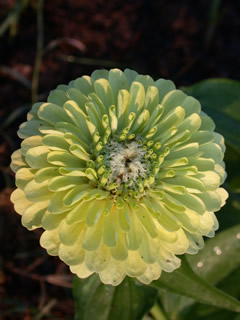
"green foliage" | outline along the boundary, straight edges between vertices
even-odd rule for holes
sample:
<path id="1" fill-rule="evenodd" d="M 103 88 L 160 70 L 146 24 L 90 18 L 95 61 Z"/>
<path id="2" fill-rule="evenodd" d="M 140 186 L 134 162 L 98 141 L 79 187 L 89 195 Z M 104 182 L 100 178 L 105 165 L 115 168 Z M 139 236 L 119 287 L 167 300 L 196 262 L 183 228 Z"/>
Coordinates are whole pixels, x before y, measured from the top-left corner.
<path id="1" fill-rule="evenodd" d="M 151 308 L 155 300 L 157 294 L 157 290 L 139 283 L 130 278 L 126 278 L 120 285 L 116 287 L 109 285 L 104 285 L 99 279 L 98 275 L 94 274 L 93 276 L 84 280 L 75 277 L 73 287 L 73 293 L 76 304 L 76 313 L 75 320 L 86 320 L 90 319 L 107 320 L 136 320 L 141 319 L 144 314 Z"/>
<path id="2" fill-rule="evenodd" d="M 238 312 L 240 312 L 240 304 L 237 300 L 223 292 L 212 286 L 207 282 L 206 282 L 195 273 L 193 271 L 186 260 L 182 258 L 182 263 L 180 268 L 175 271 L 171 273 L 165 273 L 157 280 L 152 282 L 151 285 L 156 288 L 163 288 L 171 292 L 178 293 L 194 299 L 197 301 L 215 306 L 224 308 Z"/>

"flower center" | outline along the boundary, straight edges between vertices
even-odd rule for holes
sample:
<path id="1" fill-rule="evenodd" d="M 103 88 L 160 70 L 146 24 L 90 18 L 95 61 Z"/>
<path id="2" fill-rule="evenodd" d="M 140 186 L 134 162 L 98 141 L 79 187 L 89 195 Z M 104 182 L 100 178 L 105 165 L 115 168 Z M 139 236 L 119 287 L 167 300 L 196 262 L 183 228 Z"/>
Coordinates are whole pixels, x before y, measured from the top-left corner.
<path id="1" fill-rule="evenodd" d="M 132 184 L 136 183 L 139 178 L 146 178 L 147 167 L 144 161 L 144 155 L 145 153 L 143 149 L 138 146 L 137 142 L 132 142 L 124 146 L 116 142 L 112 142 L 109 146 L 111 151 L 110 154 L 110 167 L 111 173 L 109 179 L 112 182 L 118 182 L 119 184 L 128 182 Z"/>
<path id="2" fill-rule="evenodd" d="M 145 194 L 150 185 L 154 183 L 154 176 L 153 172 L 154 166 L 148 148 L 139 141 L 130 141 L 119 142 L 112 140 L 103 147 L 96 161 L 99 162 L 98 166 L 99 187 L 106 190 L 110 191 L 114 199 L 118 196 L 128 196 L 136 198 L 139 198 Z"/>

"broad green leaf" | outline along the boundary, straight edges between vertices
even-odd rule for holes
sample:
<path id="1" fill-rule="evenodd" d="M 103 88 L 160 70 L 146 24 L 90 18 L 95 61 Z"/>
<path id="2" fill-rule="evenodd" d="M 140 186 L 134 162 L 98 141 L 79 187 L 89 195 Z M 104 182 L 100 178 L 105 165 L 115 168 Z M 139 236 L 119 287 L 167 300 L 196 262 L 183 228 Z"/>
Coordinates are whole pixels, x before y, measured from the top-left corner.
<path id="1" fill-rule="evenodd" d="M 198 320 L 222 320 L 237 319 L 238 315 L 236 313 L 225 310 L 220 310 L 217 308 L 200 304 L 196 304 L 184 312 L 182 312 L 178 318 L 180 320 L 193 320 L 191 319 Z M 219 283 L 218 287 L 228 293 L 237 298 L 240 298 L 240 286 L 235 284 L 237 284 L 240 282 L 240 267 L 231 273 L 231 275 L 226 278 Z"/>
<path id="2" fill-rule="evenodd" d="M 227 144 L 231 145 L 234 149 L 240 153 L 240 142 L 239 138 L 240 134 L 240 82 L 232 80 L 226 79 L 208 79 L 190 86 L 191 87 L 182 88 L 186 93 L 194 97 L 199 100 L 202 106 L 203 110 L 210 116 L 211 116 L 216 124 L 217 130 L 219 132 L 225 137 Z"/>
<path id="3" fill-rule="evenodd" d="M 168 290 L 168 291 L 181 294 L 194 299 L 199 302 L 207 304 L 237 312 L 240 312 L 240 302 L 233 297 L 218 289 L 206 282 L 195 273 L 188 264 L 187 260 L 183 256 L 182 260 L 182 264 L 180 268 L 171 273 L 163 273 L 159 279 L 151 283 L 151 286 Z"/>
<path id="4" fill-rule="evenodd" d="M 76 315 L 75 320 L 87 320 L 91 319 L 104 320 L 140 320 L 146 312 L 153 306 L 157 294 L 157 290 L 139 283 L 128 277 L 118 286 L 103 285 L 96 274 L 86 279 L 80 279 L 77 277 L 74 278 L 73 287 L 73 294 L 76 305 Z"/>
<path id="5" fill-rule="evenodd" d="M 189 263 L 193 269 L 198 275 L 209 283 L 213 284 L 217 283 L 226 277 L 234 270 L 240 266 L 240 225 L 238 225 L 217 234 L 216 237 L 206 241 L 205 247 L 196 255 L 188 255 L 187 258 Z"/>

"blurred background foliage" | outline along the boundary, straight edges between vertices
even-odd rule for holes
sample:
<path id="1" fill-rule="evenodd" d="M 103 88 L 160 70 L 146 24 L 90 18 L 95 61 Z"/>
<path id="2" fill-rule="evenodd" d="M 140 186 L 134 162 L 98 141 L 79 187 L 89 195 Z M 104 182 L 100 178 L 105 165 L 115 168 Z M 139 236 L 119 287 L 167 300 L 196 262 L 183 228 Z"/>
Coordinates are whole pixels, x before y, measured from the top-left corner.
<path id="1" fill-rule="evenodd" d="M 149 74 L 155 79 L 162 77 L 171 79 L 187 93 L 199 99 L 203 108 L 216 122 L 216 130 L 225 136 L 227 149 L 225 158 L 228 176 L 224 187 L 231 193 L 227 204 L 217 215 L 220 222 L 220 229 L 217 237 L 208 241 L 199 255 L 188 257 L 188 263 L 201 278 L 239 299 L 240 265 L 239 257 L 240 251 L 240 146 L 240 22 L 239 18 L 240 2 L 236 0 L 203 0 L 199 1 L 183 0 L 127 0 L 123 1 L 85 0 L 0 0 L 0 241 L 0 320 L 10 319 L 74 319 L 74 304 L 71 291 L 72 276 L 65 265 L 56 258 L 48 257 L 37 241 L 42 231 L 29 232 L 21 226 L 19 216 L 15 214 L 8 197 L 14 188 L 14 177 L 9 168 L 10 154 L 21 145 L 16 133 L 18 127 L 25 119 L 33 101 L 45 100 L 49 92 L 59 84 L 90 73 L 97 68 L 130 68 L 142 73 Z M 101 294 L 96 295 L 94 290 L 88 301 L 77 301 L 78 319 L 90 319 L 82 305 L 88 305 L 92 301 L 96 302 L 90 317 L 98 319 L 117 319 L 116 310 L 125 310 L 124 319 L 136 319 L 179 320 L 219 320 L 240 319 L 235 309 L 223 310 L 218 306 L 227 307 L 212 296 L 204 299 L 204 291 L 197 290 L 192 279 L 180 278 L 180 287 L 170 288 L 167 276 L 157 285 L 158 291 L 150 288 L 136 290 L 137 284 L 127 280 L 116 290 L 101 287 L 97 279 L 90 278 L 89 282 L 74 281 L 75 295 L 83 290 L 91 290 L 92 282 Z M 106 314 L 99 309 L 103 302 L 113 311 Z M 141 307 L 131 310 L 130 300 Z M 123 299 L 127 292 L 129 299 Z"/>

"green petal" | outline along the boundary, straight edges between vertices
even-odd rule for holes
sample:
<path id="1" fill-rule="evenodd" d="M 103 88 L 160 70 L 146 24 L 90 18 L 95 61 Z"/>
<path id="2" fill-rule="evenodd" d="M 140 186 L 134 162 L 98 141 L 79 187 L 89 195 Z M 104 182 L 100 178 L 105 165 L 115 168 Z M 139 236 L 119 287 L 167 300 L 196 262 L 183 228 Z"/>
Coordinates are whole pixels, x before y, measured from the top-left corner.
<path id="1" fill-rule="evenodd" d="M 70 189 L 76 186 L 76 185 L 80 185 L 82 181 L 81 182 L 81 178 L 77 177 L 63 176 L 58 176 L 51 178 L 48 184 L 48 187 L 50 191 L 55 192 L 66 190 Z"/>
<path id="2" fill-rule="evenodd" d="M 153 220 L 147 210 L 145 210 L 142 206 L 136 213 L 136 215 L 139 220 L 142 224 L 145 229 L 152 238 L 158 237 L 157 236 L 157 229 L 153 221 Z"/>
<path id="3" fill-rule="evenodd" d="M 99 272 L 100 272 L 105 269 L 106 266 L 110 259 L 110 255 L 108 247 L 107 249 L 102 243 L 97 250 L 93 251 L 86 251 L 85 258 L 85 262 L 87 267 L 90 271 Z"/>
<path id="4" fill-rule="evenodd" d="M 16 212 L 22 215 L 26 210 L 28 208 L 32 205 L 32 204 L 33 203 L 26 199 L 25 193 L 21 190 L 19 189 L 15 189 L 12 193 L 10 199 L 13 204 L 14 204 L 14 208 Z"/>
<path id="5" fill-rule="evenodd" d="M 201 130 L 214 131 L 215 129 L 215 125 L 212 119 L 208 116 L 207 115 L 207 114 L 202 111 L 201 110 L 200 116 L 201 114 L 201 121 L 202 121 L 200 129 Z"/>
<path id="6" fill-rule="evenodd" d="M 62 243 L 60 244 L 59 251 L 59 258 L 65 262 L 67 264 L 72 266 L 77 265 L 78 265 L 84 262 L 85 258 L 85 250 L 82 249 L 81 244 L 83 233 L 81 233 L 77 241 L 72 245 L 66 245 Z"/>
<path id="7" fill-rule="evenodd" d="M 158 263 L 153 263 L 155 264 L 151 264 L 147 265 L 147 268 L 143 275 L 142 275 L 136 278 L 139 280 L 139 281 L 147 285 L 154 280 L 156 280 L 160 277 L 161 273 L 161 268 Z"/>
<path id="8" fill-rule="evenodd" d="M 106 203 L 107 202 L 99 200 L 101 201 L 92 201 L 90 202 L 86 212 L 86 219 L 85 221 L 87 226 L 91 227 L 92 226 L 96 224 L 99 220 L 105 208 L 105 205 Z"/>
<path id="9" fill-rule="evenodd" d="M 51 164 L 58 166 L 69 167 L 78 168 L 76 167 L 81 167 L 83 166 L 83 162 L 79 159 L 77 158 L 73 155 L 68 152 L 64 151 L 50 151 L 47 157 L 47 161 Z"/>
<path id="10" fill-rule="evenodd" d="M 81 278 L 86 278 L 90 276 L 93 272 L 89 271 L 89 269 L 87 268 L 85 263 L 80 264 L 71 266 L 70 267 L 71 272 L 77 274 L 78 277 Z"/>
<path id="11" fill-rule="evenodd" d="M 59 226 L 65 218 L 67 214 L 68 213 L 61 213 L 56 215 L 51 213 L 47 211 L 45 215 L 43 216 L 42 223 L 42 227 L 46 230 L 53 230 L 59 227 Z"/>
<path id="12" fill-rule="evenodd" d="M 160 99 L 160 103 L 164 106 L 165 110 L 164 115 L 168 113 L 172 110 L 179 106 L 181 106 L 187 97 L 182 91 L 178 90 L 175 90 L 171 91 L 165 95 L 162 101 Z"/>
<path id="13" fill-rule="evenodd" d="M 157 255 L 159 246 L 159 241 L 158 239 L 154 239 L 154 240 L 149 237 L 146 232 L 143 232 L 142 235 L 143 238 L 140 246 L 138 250 L 141 257 L 147 264 L 151 264 L 155 262 L 156 260 Z"/>
<path id="14" fill-rule="evenodd" d="M 209 143 L 204 145 L 203 145 L 198 149 L 203 152 L 202 157 L 206 158 L 210 158 L 214 160 L 216 164 L 222 161 L 224 153 L 223 155 L 223 153 L 220 146 L 214 143 Z"/>
<path id="15" fill-rule="evenodd" d="M 47 166 L 48 168 L 49 164 L 47 158 L 49 151 L 48 147 L 42 146 L 36 146 L 38 147 L 31 148 L 27 151 L 26 156 L 26 161 L 30 167 L 37 169 L 42 168 Z"/>
<path id="16" fill-rule="evenodd" d="M 24 139 L 31 136 L 37 136 L 41 135 L 41 132 L 39 131 L 39 127 L 43 125 L 46 125 L 46 122 L 41 120 L 32 120 L 25 122 L 21 124 L 17 133 L 20 138 Z"/>
<path id="17" fill-rule="evenodd" d="M 80 185 L 75 187 L 67 193 L 63 199 L 64 204 L 67 206 L 71 206 L 83 199 L 91 190 L 91 189 L 90 185 L 84 184 L 80 184 Z M 70 178 L 72 178 L 71 176 Z"/>
<path id="18" fill-rule="evenodd" d="M 115 103 L 116 103 L 119 91 L 120 90 L 125 89 L 129 89 L 129 85 L 128 81 L 126 77 L 122 71 L 118 69 L 111 69 L 109 72 L 108 77 L 109 83 L 112 89 L 114 96 Z"/>
<path id="19" fill-rule="evenodd" d="M 86 230 L 82 244 L 82 246 L 85 250 L 92 251 L 96 250 L 99 246 L 102 238 L 103 226 L 103 217 L 97 224 L 92 227 L 87 228 Z"/>
<path id="20" fill-rule="evenodd" d="M 158 129 L 156 135 L 157 136 L 161 135 L 163 132 L 167 131 L 174 126 L 175 126 L 182 122 L 184 118 L 185 114 L 185 112 L 183 108 L 178 106 L 173 110 L 172 110 L 163 118 L 162 119 L 158 125 Z M 160 142 L 161 144 L 161 141 Z"/>
<path id="21" fill-rule="evenodd" d="M 142 84 L 138 82 L 133 82 L 131 85 L 130 89 L 130 93 L 129 110 L 128 108 L 129 112 L 133 112 L 137 114 L 141 111 L 144 105 L 145 97 L 145 92 L 144 88 Z"/>
<path id="22" fill-rule="evenodd" d="M 128 276 L 133 277 L 137 277 L 142 275 L 146 271 L 147 267 L 146 263 L 143 261 L 138 252 L 139 251 L 129 251 L 128 257 L 125 263 L 126 273 Z"/>
<path id="23" fill-rule="evenodd" d="M 45 121 L 51 125 L 53 125 L 54 126 L 56 122 L 67 121 L 69 121 L 69 117 L 68 117 L 63 108 L 55 104 L 51 103 L 45 103 L 43 104 L 42 104 L 38 111 L 38 115 L 40 119 Z"/>
<path id="24" fill-rule="evenodd" d="M 64 109 L 69 117 L 75 125 L 76 127 L 82 129 L 78 132 L 80 133 L 79 137 L 85 141 L 89 141 L 90 137 L 91 138 L 86 122 L 86 116 L 84 113 L 77 104 L 77 103 L 73 101 L 69 101 L 64 104 Z M 68 125 L 66 125 L 66 129 L 68 129 Z"/>
<path id="25" fill-rule="evenodd" d="M 130 228 L 130 224 L 129 211 L 128 207 L 125 203 L 124 206 L 124 207 L 118 210 L 118 220 L 120 228 L 125 232 L 129 232 Z"/>
<path id="26" fill-rule="evenodd" d="M 159 92 L 157 87 L 153 86 L 149 86 L 146 90 L 145 104 L 145 108 L 148 109 L 151 114 L 159 103 Z"/>
<path id="27" fill-rule="evenodd" d="M 74 206 L 68 214 L 66 218 L 66 222 L 69 224 L 77 223 L 83 221 L 85 221 L 86 216 L 86 212 L 89 206 L 89 202 L 85 201 L 83 201 L 78 204 L 79 205 Z"/>
<path id="28" fill-rule="evenodd" d="M 58 254 L 60 242 L 59 237 L 59 231 L 58 229 L 51 231 L 44 231 L 40 239 L 40 245 L 47 250 L 48 254 L 50 255 L 57 256 Z"/>
<path id="29" fill-rule="evenodd" d="M 11 156 L 11 162 L 10 166 L 12 171 L 16 173 L 20 168 L 27 167 L 27 165 L 25 161 L 25 159 L 21 152 L 21 149 L 17 149 L 19 150 L 14 151 L 12 155 Z"/>
<path id="30" fill-rule="evenodd" d="M 176 89 L 175 85 L 174 84 L 171 80 L 159 79 L 156 81 L 155 82 L 155 86 L 158 88 L 159 92 L 159 102 L 161 103 L 166 94 Z"/>
<path id="31" fill-rule="evenodd" d="M 188 96 L 181 105 L 185 110 L 186 116 L 186 117 L 194 113 L 195 113 L 199 114 L 201 110 L 201 106 L 199 101 L 194 98 L 190 96 Z"/>
<path id="32" fill-rule="evenodd" d="M 43 202 L 39 202 L 32 204 L 29 208 L 25 209 L 27 210 L 23 213 L 21 221 L 23 226 L 24 226 L 29 230 L 33 230 L 37 228 L 41 227 L 42 223 L 42 219 L 44 215 L 46 212 L 49 201 L 45 201 Z"/>
<path id="33" fill-rule="evenodd" d="M 127 246 L 129 250 L 137 250 L 139 247 L 141 243 L 142 239 L 142 235 L 143 231 L 139 221 L 138 220 L 136 216 L 136 213 L 132 210 L 131 209 L 129 214 L 130 220 L 130 230 L 126 235 Z"/>
<path id="34" fill-rule="evenodd" d="M 50 192 L 47 186 L 46 182 L 42 183 L 37 183 L 33 180 L 29 182 L 24 189 L 24 194 L 25 192 L 26 198 L 30 201 L 35 202 L 39 202 L 43 201 L 48 200 L 51 198 L 52 194 L 52 192 Z"/>
<path id="35" fill-rule="evenodd" d="M 131 85 L 134 80 L 135 82 L 135 80 L 138 75 L 138 73 L 136 71 L 128 69 L 125 69 L 124 72 L 125 77 L 128 79 L 129 86 Z"/>
<path id="36" fill-rule="evenodd" d="M 53 194 L 50 200 L 49 206 L 48 207 L 48 211 L 51 213 L 58 214 L 63 213 L 69 211 L 69 207 L 65 206 L 62 200 L 66 193 L 66 191 L 61 191 Z"/>
<path id="37" fill-rule="evenodd" d="M 171 253 L 166 250 L 165 250 L 163 246 L 160 246 L 158 256 L 158 262 L 161 268 L 166 272 L 171 272 L 176 269 L 180 267 L 182 261 Z"/>
<path id="38" fill-rule="evenodd" d="M 34 176 L 35 170 L 30 168 L 20 168 L 16 173 L 16 186 L 21 189 L 23 190 L 27 184 L 28 183 L 32 180 L 33 180 Z"/>
<path id="39" fill-rule="evenodd" d="M 198 197 L 203 201 L 206 206 L 206 209 L 209 211 L 217 211 L 221 208 L 222 204 L 222 197 L 215 191 L 208 191 L 208 192 L 197 194 Z"/>
<path id="40" fill-rule="evenodd" d="M 218 174 L 212 171 L 205 171 L 198 174 L 198 178 L 203 182 L 205 186 L 205 190 L 207 191 L 211 191 L 217 189 L 220 185 L 220 178 Z"/>
<path id="41" fill-rule="evenodd" d="M 41 183 L 45 182 L 54 177 L 58 176 L 59 174 L 58 168 L 54 167 L 46 167 L 37 171 L 34 177 L 35 182 L 40 183 Z"/>
<path id="42" fill-rule="evenodd" d="M 185 233 L 181 227 L 180 229 L 176 231 L 177 239 L 175 242 L 169 242 L 161 243 L 168 252 L 172 252 L 175 254 L 184 254 L 188 248 L 189 246 L 189 242 L 187 237 Z"/>
<path id="43" fill-rule="evenodd" d="M 36 136 L 32 136 L 27 138 L 22 141 L 21 146 L 21 151 L 24 156 L 25 156 L 27 151 L 31 148 L 39 146 L 43 145 L 42 144 L 42 136 L 38 135 L 34 135 Z"/>
<path id="44" fill-rule="evenodd" d="M 109 71 L 108 71 L 104 69 L 99 69 L 101 70 L 96 70 L 92 72 L 91 77 L 92 80 L 95 81 L 99 79 L 108 79 L 108 77 Z"/>
<path id="45" fill-rule="evenodd" d="M 124 123 L 125 115 L 127 119 L 127 113 L 130 97 L 130 95 L 128 91 L 126 90 L 120 90 L 118 94 L 117 103 L 117 113 L 120 124 L 121 129 Z"/>
<path id="46" fill-rule="evenodd" d="M 117 243 L 118 235 L 118 231 L 116 215 L 117 215 L 117 210 L 116 208 L 112 208 L 112 209 L 104 218 L 104 223 L 103 236 L 104 244 L 108 247 L 116 247 Z"/>
<path id="47" fill-rule="evenodd" d="M 74 87 L 80 91 L 85 95 L 87 96 L 89 93 L 93 92 L 93 86 L 92 79 L 88 76 L 84 76 L 80 78 L 77 78 L 74 82 Z"/>
<path id="48" fill-rule="evenodd" d="M 80 235 L 85 229 L 85 224 L 82 222 L 81 222 L 74 224 L 69 224 L 65 221 L 64 220 L 60 227 L 59 234 L 59 238 L 63 244 L 68 245 L 73 245 L 77 240 Z"/>
<path id="49" fill-rule="evenodd" d="M 106 109 L 107 111 L 111 105 L 114 105 L 114 95 L 111 87 L 109 83 L 106 79 L 100 78 L 94 82 L 94 85 L 96 93 L 102 102 Z"/>
<path id="50" fill-rule="evenodd" d="M 114 286 L 116 286 L 120 284 L 126 275 L 124 262 L 117 261 L 113 259 L 111 259 L 103 270 L 99 274 L 99 276 L 101 280 L 104 284 L 110 284 Z"/>
<path id="51" fill-rule="evenodd" d="M 80 91 L 75 88 L 69 88 L 66 93 L 70 100 L 72 100 L 77 103 L 77 105 L 81 108 L 83 112 L 86 112 L 85 105 L 85 103 L 89 101 L 87 97 Z"/>
<path id="52" fill-rule="evenodd" d="M 69 146 L 69 145 L 64 138 L 64 136 L 49 134 L 50 135 L 46 135 L 43 139 L 43 144 L 48 147 L 49 147 L 50 150 L 68 150 Z"/>
<path id="53" fill-rule="evenodd" d="M 52 91 L 51 91 L 48 97 L 47 101 L 50 103 L 55 104 L 60 106 L 64 106 L 63 105 L 68 99 L 68 97 L 67 97 L 65 92 L 61 90 L 56 89 Z"/>
<path id="54" fill-rule="evenodd" d="M 119 261 L 123 261 L 127 259 L 128 255 L 128 250 L 126 244 L 126 240 L 125 233 L 124 233 L 119 230 L 118 231 L 118 235 L 117 244 L 115 248 L 111 248 L 111 254 L 113 258 Z"/>

